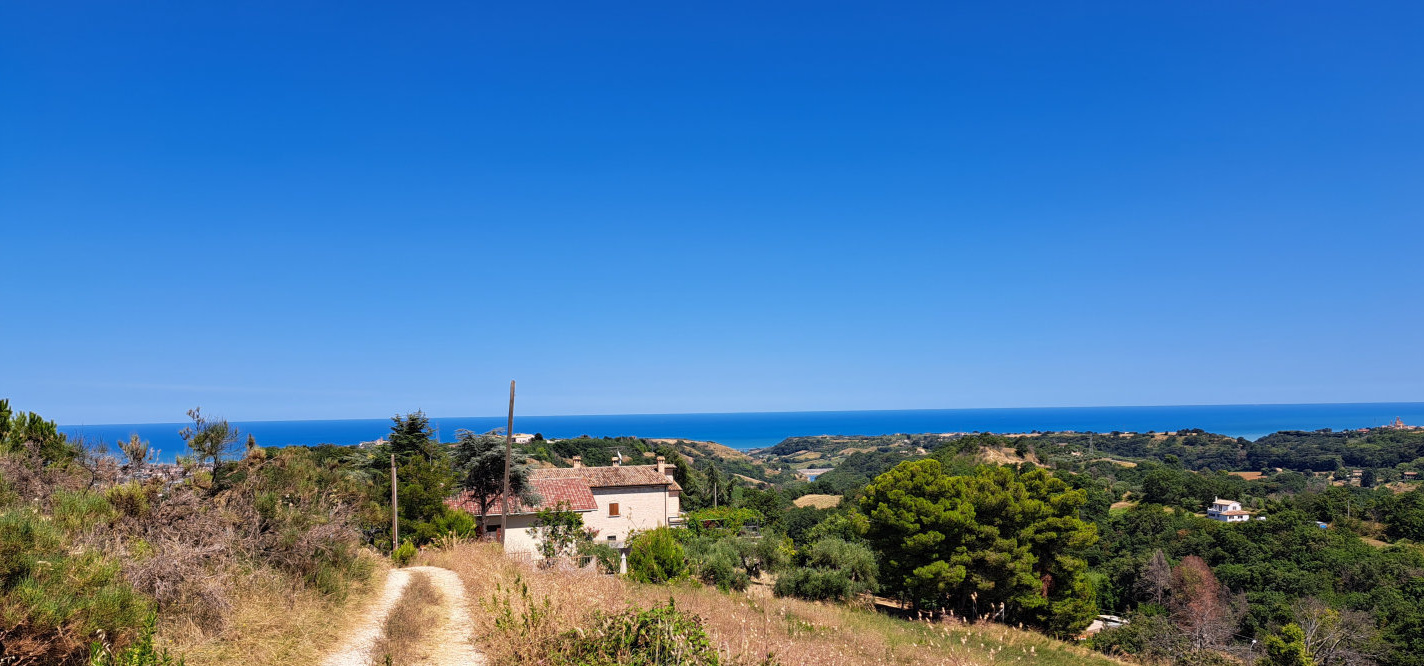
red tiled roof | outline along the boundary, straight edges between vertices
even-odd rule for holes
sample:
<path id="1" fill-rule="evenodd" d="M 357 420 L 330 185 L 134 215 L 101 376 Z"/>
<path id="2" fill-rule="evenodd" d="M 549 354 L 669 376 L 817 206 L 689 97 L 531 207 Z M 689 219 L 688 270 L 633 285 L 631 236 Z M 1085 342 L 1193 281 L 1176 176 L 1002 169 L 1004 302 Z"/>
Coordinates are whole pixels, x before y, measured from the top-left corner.
<path id="1" fill-rule="evenodd" d="M 642 486 L 666 486 L 671 490 L 681 491 L 681 487 L 667 474 L 658 472 L 655 465 L 628 465 L 567 468 L 544 468 L 531 470 L 531 479 L 580 479 L 592 488 Z"/>
<path id="2" fill-rule="evenodd" d="M 556 507 L 560 502 L 567 503 L 570 510 L 579 512 L 596 510 L 597 506 L 587 483 L 577 478 L 561 479 L 538 478 L 531 474 L 530 484 L 541 499 L 537 506 L 527 506 L 515 498 L 511 498 L 511 515 L 531 514 L 543 509 Z M 465 491 L 458 496 L 446 499 L 446 505 L 452 508 L 464 510 L 472 514 L 479 515 L 479 504 L 471 491 Z M 501 515 L 502 509 L 500 500 L 496 497 L 490 507 L 488 515 Z"/>

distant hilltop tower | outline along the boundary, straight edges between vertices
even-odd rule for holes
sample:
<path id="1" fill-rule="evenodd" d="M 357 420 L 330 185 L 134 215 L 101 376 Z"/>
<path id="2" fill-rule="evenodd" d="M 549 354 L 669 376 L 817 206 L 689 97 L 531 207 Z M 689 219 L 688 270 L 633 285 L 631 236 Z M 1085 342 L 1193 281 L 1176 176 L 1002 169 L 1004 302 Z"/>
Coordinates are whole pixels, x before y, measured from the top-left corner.
<path id="1" fill-rule="evenodd" d="M 1424 429 L 1424 426 L 1413 426 L 1405 424 L 1400 417 L 1396 417 L 1393 422 L 1383 427 L 1387 429 L 1400 430 L 1417 430 Z"/>

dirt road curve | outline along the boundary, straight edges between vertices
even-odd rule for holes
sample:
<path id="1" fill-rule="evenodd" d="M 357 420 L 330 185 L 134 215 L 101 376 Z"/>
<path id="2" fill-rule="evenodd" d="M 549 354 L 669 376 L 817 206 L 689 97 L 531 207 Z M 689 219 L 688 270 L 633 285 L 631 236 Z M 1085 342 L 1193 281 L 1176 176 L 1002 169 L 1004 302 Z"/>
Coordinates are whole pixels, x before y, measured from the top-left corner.
<path id="1" fill-rule="evenodd" d="M 420 662 L 420 666 L 483 666 L 485 660 L 474 648 L 471 642 L 472 623 L 463 584 L 456 573 L 446 569 L 427 566 L 390 570 L 382 595 L 364 613 L 362 619 L 343 643 L 341 649 L 324 660 L 322 666 L 369 666 L 372 662 L 371 648 L 382 634 L 387 616 L 403 594 L 413 572 L 425 572 L 442 597 L 442 623 L 427 634 L 424 653 L 428 656 Z"/>

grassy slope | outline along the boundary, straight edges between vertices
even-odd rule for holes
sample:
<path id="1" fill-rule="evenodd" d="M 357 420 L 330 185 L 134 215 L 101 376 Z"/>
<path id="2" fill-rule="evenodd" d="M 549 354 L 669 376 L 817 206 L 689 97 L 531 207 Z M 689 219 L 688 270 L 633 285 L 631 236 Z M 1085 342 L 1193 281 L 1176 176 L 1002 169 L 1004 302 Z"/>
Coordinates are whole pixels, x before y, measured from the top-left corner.
<path id="1" fill-rule="evenodd" d="M 330 651 L 360 616 L 362 611 L 381 591 L 387 560 L 372 553 L 365 553 L 374 563 L 375 573 L 369 580 L 355 583 L 345 599 L 338 601 L 303 586 L 293 586 L 291 581 L 269 573 L 256 575 L 233 594 L 233 603 L 226 628 L 218 634 L 207 634 L 194 627 L 175 622 L 160 626 L 160 642 L 184 657 L 186 666 L 241 664 L 256 666 L 318 663 L 320 655 Z"/>
<path id="2" fill-rule="evenodd" d="M 536 640 L 566 631 L 588 628 L 590 610 L 616 611 L 630 606 L 647 607 L 674 599 L 679 608 L 699 615 L 712 641 L 728 661 L 755 663 L 770 652 L 781 664 L 965 664 L 1026 663 L 1054 665 L 1120 663 L 1066 642 L 1000 625 L 937 625 L 901 620 L 866 610 L 771 597 L 759 585 L 746 594 L 725 594 L 701 585 L 657 586 L 632 583 L 619 578 L 575 571 L 537 571 L 505 559 L 496 545 L 470 545 L 422 554 L 423 563 L 449 568 L 461 574 L 473 603 L 481 605 L 473 610 L 480 646 L 494 664 L 518 664 L 516 653 L 530 641 L 496 629 L 488 601 L 518 588 L 515 580 L 527 585 L 533 605 L 549 602 L 548 624 L 529 638 Z M 516 615 L 525 607 L 517 592 L 512 595 Z"/>

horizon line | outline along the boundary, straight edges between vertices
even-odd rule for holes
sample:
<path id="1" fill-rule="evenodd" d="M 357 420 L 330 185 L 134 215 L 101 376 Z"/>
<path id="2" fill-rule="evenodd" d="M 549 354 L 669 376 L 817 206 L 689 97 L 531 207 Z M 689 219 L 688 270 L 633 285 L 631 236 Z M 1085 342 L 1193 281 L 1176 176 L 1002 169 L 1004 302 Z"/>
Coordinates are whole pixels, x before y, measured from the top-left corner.
<path id="1" fill-rule="evenodd" d="M 1128 405 L 1079 405 L 1057 406 L 978 407 L 875 409 L 775 410 L 689 412 L 628 412 L 515 415 L 516 420 L 520 418 L 568 418 L 601 417 L 714 416 L 760 414 L 824 414 L 852 412 L 858 413 L 954 411 L 995 411 L 1063 409 L 1143 409 L 1173 407 L 1190 408 L 1194 407 L 1325 406 L 1358 405 L 1424 405 L 1424 401 L 1366 402 L 1299 402 L 1207 403 Z M 229 420 L 234 423 L 289 423 L 338 421 L 386 420 L 393 417 L 349 417 L 343 418 L 300 419 L 249 419 Z M 187 421 L 160 421 L 154 422 L 100 423 L 57 424 L 63 428 L 104 427 L 148 425 L 180 425 Z M 431 416 L 427 414 L 428 420 L 449 419 L 507 418 L 505 414 L 480 415 Z M 396 416 L 404 415 L 397 411 Z"/>

